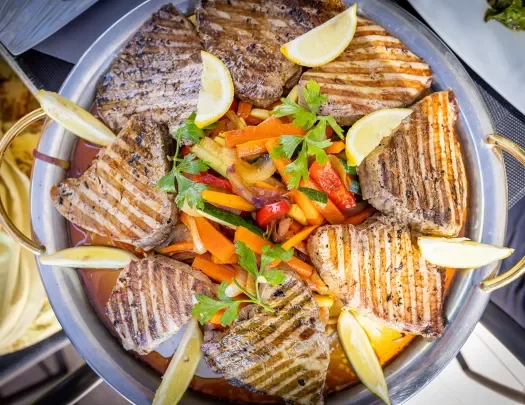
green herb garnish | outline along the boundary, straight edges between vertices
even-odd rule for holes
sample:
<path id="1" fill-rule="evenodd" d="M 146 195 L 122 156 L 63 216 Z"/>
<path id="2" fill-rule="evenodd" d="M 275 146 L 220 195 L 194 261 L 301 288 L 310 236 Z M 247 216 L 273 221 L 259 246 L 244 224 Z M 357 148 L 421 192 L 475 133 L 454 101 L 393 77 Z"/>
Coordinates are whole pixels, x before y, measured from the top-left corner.
<path id="1" fill-rule="evenodd" d="M 525 30 L 525 8 L 522 0 L 489 0 L 490 7 L 485 14 L 485 21 L 495 20 L 501 23 L 511 30 Z"/>
<path id="2" fill-rule="evenodd" d="M 238 241 L 235 244 L 240 266 L 253 276 L 255 280 L 255 295 L 249 292 L 239 284 L 235 277 L 232 282 L 249 298 L 244 300 L 236 300 L 226 295 L 227 282 L 222 282 L 218 290 L 218 300 L 209 297 L 203 294 L 196 294 L 197 303 L 193 306 L 192 315 L 196 317 L 202 323 L 208 322 L 213 316 L 217 312 L 224 309 L 226 310 L 221 317 L 221 322 L 222 326 L 229 326 L 238 318 L 239 307 L 241 303 L 253 303 L 261 306 L 270 312 L 275 310 L 262 301 L 259 289 L 259 283 L 266 282 L 275 286 L 280 285 L 285 282 L 286 276 L 281 270 L 275 269 L 266 270 L 270 263 L 278 259 L 286 262 L 292 258 L 294 251 L 293 249 L 286 251 L 279 245 L 269 246 L 264 246 L 262 250 L 261 261 L 260 267 L 258 267 L 255 253 L 242 242 Z"/>
<path id="3" fill-rule="evenodd" d="M 329 140 L 325 139 L 325 133 L 327 125 L 333 128 L 334 132 L 342 139 L 344 138 L 343 130 L 336 122 L 334 118 L 330 116 L 318 116 L 317 113 L 321 104 L 327 101 L 328 96 L 320 93 L 320 85 L 314 81 L 309 80 L 303 90 L 303 96 L 309 108 L 309 110 L 286 98 L 280 99 L 283 103 L 272 110 L 271 114 L 277 117 L 293 115 L 293 125 L 303 128 L 307 132 L 305 136 L 281 135 L 278 147 L 272 150 L 270 154 L 272 158 L 279 158 L 284 156 L 290 159 L 295 153 L 297 149 L 302 146 L 295 161 L 286 166 L 285 172 L 291 175 L 288 184 L 288 189 L 297 188 L 300 182 L 301 178 L 308 182 L 309 177 L 308 170 L 308 156 L 314 156 L 317 162 L 322 165 L 326 163 L 328 159 L 324 149 L 328 147 L 333 143 Z"/>
<path id="4" fill-rule="evenodd" d="M 156 185 L 157 188 L 166 192 L 177 193 L 175 200 L 178 207 L 182 208 L 185 202 L 192 208 L 196 207 L 203 208 L 204 202 L 201 193 L 208 188 L 206 185 L 192 181 L 183 174 L 197 174 L 208 171 L 209 167 L 204 161 L 197 159 L 195 155 L 190 153 L 183 158 L 179 158 L 180 145 L 183 140 L 193 143 L 199 142 L 205 135 L 204 130 L 196 126 L 195 121 L 196 114 L 194 111 L 181 125 L 172 136 L 176 139 L 176 150 L 173 159 L 173 167 L 171 171 L 160 179 Z"/>

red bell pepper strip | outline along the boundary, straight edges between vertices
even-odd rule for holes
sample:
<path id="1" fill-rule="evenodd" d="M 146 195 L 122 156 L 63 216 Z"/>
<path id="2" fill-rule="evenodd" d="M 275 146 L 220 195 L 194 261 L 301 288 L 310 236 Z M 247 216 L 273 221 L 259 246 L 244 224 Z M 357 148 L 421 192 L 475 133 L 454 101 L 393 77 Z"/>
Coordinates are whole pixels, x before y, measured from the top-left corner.
<path id="1" fill-rule="evenodd" d="M 191 180 L 195 182 L 212 186 L 217 188 L 226 190 L 232 193 L 232 185 L 228 180 L 217 177 L 211 174 L 205 172 L 201 172 L 201 173 L 197 175 L 193 174 L 189 175 L 188 176 Z"/>
<path id="2" fill-rule="evenodd" d="M 352 194 L 344 185 L 336 171 L 333 168 L 329 162 L 322 166 L 316 161 L 310 166 L 309 173 L 311 178 L 319 187 L 323 191 L 328 194 L 329 199 L 335 204 L 340 211 L 344 214 L 357 205 L 353 192 Z"/>
<path id="3" fill-rule="evenodd" d="M 256 220 L 259 225 L 264 228 L 274 219 L 281 217 L 285 215 L 289 212 L 290 208 L 289 203 L 283 200 L 263 206 L 256 214 Z"/>

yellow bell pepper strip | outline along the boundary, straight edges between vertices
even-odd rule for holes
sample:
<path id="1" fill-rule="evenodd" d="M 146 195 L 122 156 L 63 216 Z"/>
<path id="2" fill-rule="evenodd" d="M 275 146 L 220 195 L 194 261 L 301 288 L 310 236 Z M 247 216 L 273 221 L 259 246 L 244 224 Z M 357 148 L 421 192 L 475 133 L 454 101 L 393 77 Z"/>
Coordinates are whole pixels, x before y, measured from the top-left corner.
<path id="1" fill-rule="evenodd" d="M 298 233 L 281 245 L 284 250 L 288 250 L 294 247 L 294 246 L 308 238 L 308 236 L 319 226 L 317 225 L 313 225 L 311 226 L 307 226 L 304 228 Z"/>
<path id="2" fill-rule="evenodd" d="M 300 224 L 304 226 L 308 226 L 308 222 L 303 211 L 301 209 L 297 204 L 292 204 L 288 213 L 289 214 L 287 215 L 296 221 Z"/>
<path id="3" fill-rule="evenodd" d="M 234 194 L 230 194 L 209 190 L 204 190 L 201 194 L 203 199 L 211 203 L 221 205 L 229 208 L 238 209 L 244 211 L 253 212 L 257 210 L 255 206 L 251 204 L 243 198 L 239 196 Z"/>

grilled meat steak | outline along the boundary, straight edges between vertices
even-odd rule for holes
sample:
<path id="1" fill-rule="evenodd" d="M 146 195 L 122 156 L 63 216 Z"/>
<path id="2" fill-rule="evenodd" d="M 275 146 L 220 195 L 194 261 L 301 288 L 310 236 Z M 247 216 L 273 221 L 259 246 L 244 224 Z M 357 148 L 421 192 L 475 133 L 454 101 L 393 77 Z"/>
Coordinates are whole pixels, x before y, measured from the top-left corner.
<path id="1" fill-rule="evenodd" d="M 310 79 L 320 83 L 321 92 L 328 95 L 328 101 L 320 106 L 319 115 L 332 115 L 340 125 L 350 125 L 363 116 L 378 109 L 404 107 L 413 103 L 431 85 L 432 73 L 428 64 L 410 51 L 399 40 L 388 33 L 385 29 L 371 21 L 359 17 L 354 38 L 343 54 L 328 64 L 306 71 L 302 76 L 300 82 L 300 104 L 306 106 L 302 90 Z"/>
<path id="2" fill-rule="evenodd" d="M 206 275 L 181 262 L 162 256 L 150 256 L 140 261 L 131 262 L 120 274 L 117 282 L 106 305 L 106 314 L 114 326 L 122 341 L 123 347 L 127 350 L 132 350 L 143 355 L 152 351 L 165 341 L 177 333 L 180 328 L 191 318 L 191 312 L 193 305 L 193 295 L 198 294 L 205 294 L 212 297 L 215 291 L 214 285 Z"/>
<path id="3" fill-rule="evenodd" d="M 239 320 L 214 340 L 205 342 L 202 347 L 206 362 L 216 372 L 224 375 L 232 385 L 244 387 L 254 391 L 279 396 L 289 403 L 300 404 L 323 404 L 323 392 L 329 361 L 329 346 L 320 317 L 319 308 L 306 284 L 291 273 L 287 273 L 287 281 L 281 286 L 264 285 L 262 292 L 262 300 L 276 310 L 274 314 L 254 304 L 244 308 L 239 315 Z"/>
<path id="4" fill-rule="evenodd" d="M 401 222 L 410 224 L 412 228 L 424 233 L 454 237 L 458 235 L 464 223 L 467 203 L 467 186 L 466 173 L 462 158 L 460 144 L 455 133 L 454 128 L 458 113 L 457 101 L 454 94 L 450 89 L 427 96 L 413 107 L 413 113 L 406 118 L 390 137 L 384 139 L 379 147 L 367 156 L 357 169 L 360 180 L 363 198 L 384 214 L 393 215 Z"/>
<path id="5" fill-rule="evenodd" d="M 51 198 L 58 211 L 71 222 L 86 230 L 91 231 L 114 240 L 132 244 L 137 247 L 147 249 L 161 245 L 170 241 L 174 227 L 177 221 L 177 211 L 173 195 L 157 189 L 155 183 L 171 169 L 167 157 L 171 152 L 172 143 L 165 126 L 139 117 L 133 117 L 111 145 L 102 150 L 89 169 L 80 178 L 69 178 L 51 188 Z"/>
<path id="6" fill-rule="evenodd" d="M 245 101 L 261 107 L 268 107 L 282 96 L 284 89 L 289 89 L 297 83 L 302 71 L 301 67 L 286 59 L 280 52 L 280 46 L 326 21 L 344 9 L 344 5 L 336 0 L 283 0 L 256 0 L 248 2 L 236 0 L 202 0 L 197 10 L 198 31 L 205 49 L 222 60 L 230 70 L 234 84 L 236 96 Z"/>
<path id="7" fill-rule="evenodd" d="M 401 225 L 384 216 L 375 216 L 360 225 L 334 225 L 319 227 L 308 239 L 308 249 L 312 262 L 327 285 L 348 307 L 388 327 L 401 331 L 417 334 L 432 338 L 441 335 L 444 328 L 443 304 L 444 298 L 445 274 L 444 269 L 426 262 L 420 255 L 417 246 L 413 245 L 415 236 L 406 225 Z"/>
<path id="8" fill-rule="evenodd" d="M 97 92 L 96 103 L 99 113 L 109 127 L 116 131 L 124 127 L 127 121 L 132 115 L 137 114 L 168 125 L 171 132 L 196 109 L 200 87 L 200 79 L 202 68 L 200 53 L 202 48 L 194 27 L 188 19 L 181 15 L 172 4 L 164 6 L 141 26 L 112 64 Z"/>

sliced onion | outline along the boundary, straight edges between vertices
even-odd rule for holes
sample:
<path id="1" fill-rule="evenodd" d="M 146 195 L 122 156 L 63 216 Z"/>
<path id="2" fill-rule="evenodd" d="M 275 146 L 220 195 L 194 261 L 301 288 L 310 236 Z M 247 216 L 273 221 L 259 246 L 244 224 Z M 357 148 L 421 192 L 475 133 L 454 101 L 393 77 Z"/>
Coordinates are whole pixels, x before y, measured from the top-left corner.
<path id="1" fill-rule="evenodd" d="M 286 190 L 264 189 L 251 186 L 243 182 L 234 165 L 231 165 L 227 172 L 227 177 L 232 185 L 234 193 L 244 198 L 258 208 L 261 208 L 265 205 L 281 200 Z"/>
<path id="2" fill-rule="evenodd" d="M 328 158 L 330 163 L 332 167 L 337 173 L 341 179 L 346 188 L 349 189 L 351 180 L 350 179 L 346 172 L 345 168 L 337 157 L 333 155 L 328 155 Z"/>
<path id="3" fill-rule="evenodd" d="M 234 164 L 235 168 L 237 172 L 241 177 L 243 181 L 250 184 L 254 184 L 261 181 L 265 181 L 271 177 L 275 172 L 276 168 L 272 160 L 266 153 L 253 164 L 250 164 L 242 160 L 238 159 Z"/>
<path id="4" fill-rule="evenodd" d="M 205 248 L 203 243 L 201 239 L 194 219 L 192 216 L 189 215 L 187 216 L 188 220 L 189 231 L 193 241 L 194 247 L 194 251 L 199 254 L 203 254 L 207 252 L 207 249 Z"/>

